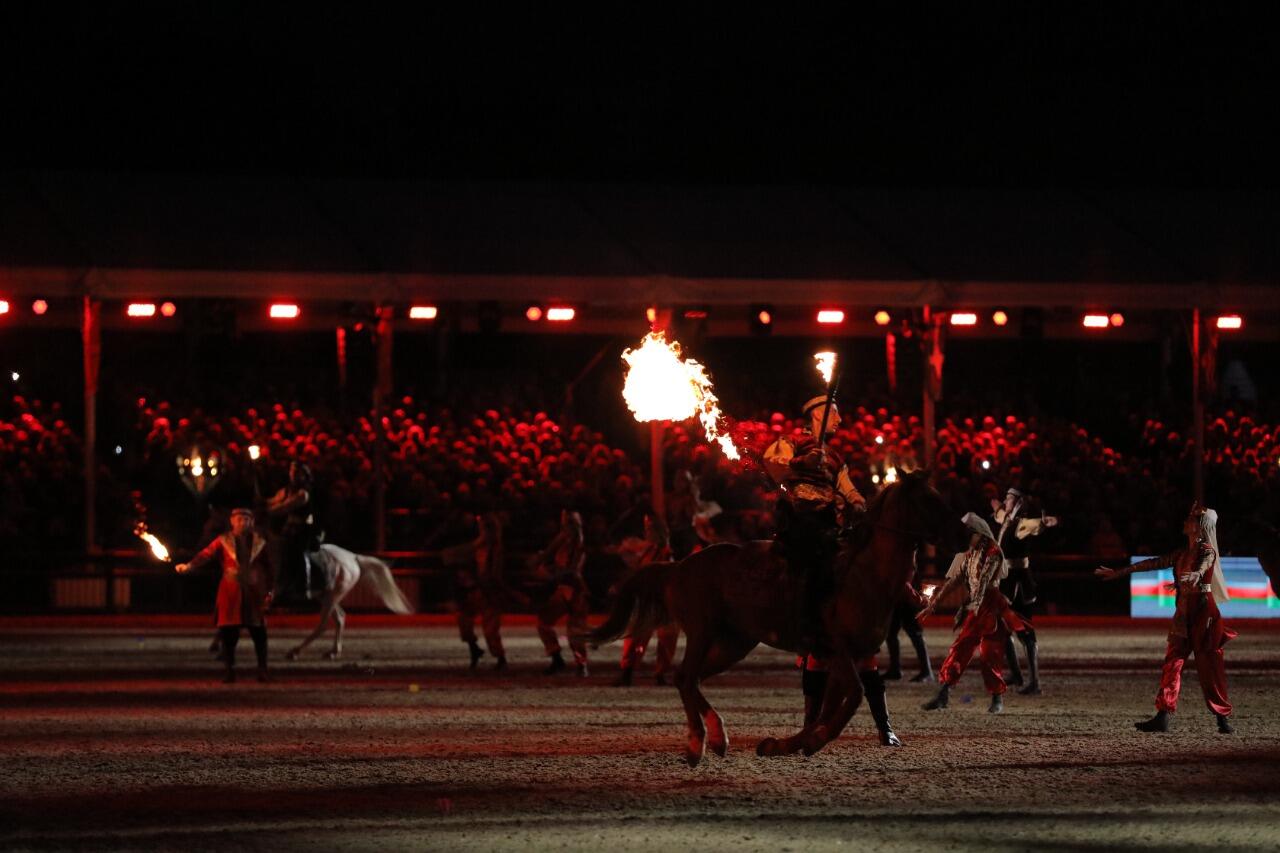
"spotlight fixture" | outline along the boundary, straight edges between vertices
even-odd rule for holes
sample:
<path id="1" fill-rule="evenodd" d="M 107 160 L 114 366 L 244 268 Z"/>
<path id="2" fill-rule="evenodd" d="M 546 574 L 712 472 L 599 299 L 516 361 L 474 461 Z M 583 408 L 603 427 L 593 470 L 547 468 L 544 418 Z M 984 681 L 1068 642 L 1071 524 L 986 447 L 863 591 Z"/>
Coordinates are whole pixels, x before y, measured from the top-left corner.
<path id="1" fill-rule="evenodd" d="M 37 315 L 44 315 L 48 310 L 49 305 L 47 301 L 43 299 L 37 299 L 32 302 L 31 308 L 33 313 Z"/>
<path id="2" fill-rule="evenodd" d="M 546 319 L 550 322 L 566 322 L 571 321 L 575 318 L 576 312 L 575 308 L 566 306 L 550 306 L 546 311 Z"/>
<path id="3" fill-rule="evenodd" d="M 147 318 L 154 317 L 157 312 L 157 306 L 153 303 L 129 303 L 126 308 L 126 315 L 133 318 Z"/>
<path id="4" fill-rule="evenodd" d="M 889 311 L 885 309 L 878 309 L 873 316 L 874 322 L 879 326 L 886 326 L 890 324 L 892 317 Z"/>
<path id="5" fill-rule="evenodd" d="M 272 303 L 269 308 L 269 317 L 273 319 L 297 319 L 300 315 L 300 308 L 297 304 L 289 303 Z"/>
<path id="6" fill-rule="evenodd" d="M 531 322 L 537 322 L 543 319 L 544 315 L 544 310 L 540 305 L 532 304 L 526 308 L 525 315 L 526 319 Z"/>
<path id="7" fill-rule="evenodd" d="M 977 314 L 970 312 L 959 312 L 950 314 L 950 324 L 953 326 L 976 326 L 978 321 Z"/>
<path id="8" fill-rule="evenodd" d="M 161 304 L 160 308 L 160 312 L 163 317 L 170 318 L 175 316 L 177 312 L 177 308 L 176 304 L 170 301 L 166 301 Z"/>
<path id="9" fill-rule="evenodd" d="M 1086 328 L 1096 329 L 1107 328 L 1110 324 L 1110 318 L 1104 314 L 1085 314 L 1082 320 L 1082 325 Z"/>
<path id="10" fill-rule="evenodd" d="M 1123 327 L 1125 320 L 1124 315 L 1118 312 L 1111 314 L 1109 318 L 1110 325 L 1114 327 Z"/>
<path id="11" fill-rule="evenodd" d="M 426 321 L 435 320 L 438 316 L 438 307 L 434 305 L 417 304 L 410 306 L 409 312 L 409 318 L 413 320 L 419 320 Z"/>
<path id="12" fill-rule="evenodd" d="M 1009 315 L 1005 310 L 997 309 L 992 313 L 992 322 L 999 327 L 1003 327 L 1007 325 L 1009 321 Z"/>
<path id="13" fill-rule="evenodd" d="M 1243 318 L 1239 315 L 1234 314 L 1230 315 L 1222 315 L 1217 317 L 1215 323 L 1217 329 L 1222 330 L 1240 330 L 1243 326 Z"/>
<path id="14" fill-rule="evenodd" d="M 834 325 L 843 323 L 845 318 L 845 311 L 837 309 L 824 309 L 818 311 L 816 317 L 817 322 L 821 324 Z"/>

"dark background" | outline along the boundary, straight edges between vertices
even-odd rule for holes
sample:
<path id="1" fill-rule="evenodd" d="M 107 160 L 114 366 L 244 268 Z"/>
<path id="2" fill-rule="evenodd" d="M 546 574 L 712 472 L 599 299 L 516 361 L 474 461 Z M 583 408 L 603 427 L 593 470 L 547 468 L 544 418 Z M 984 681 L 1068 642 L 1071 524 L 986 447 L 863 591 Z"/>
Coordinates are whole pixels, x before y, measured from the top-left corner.
<path id="1" fill-rule="evenodd" d="M 127 12 L 92 4 L 4 10 L 0 27 L 0 110 L 6 118 L 0 153 L 7 167 L 563 181 L 601 180 L 740 183 L 806 181 L 877 185 L 1019 186 L 1048 184 L 1205 187 L 1274 185 L 1277 175 L 1272 150 L 1274 30 L 1246 14 L 1231 17 L 1211 7 L 1148 10 L 1099 5 L 923 9 L 893 19 L 810 8 L 777 12 L 595 9 L 490 9 L 469 18 L 434 7 L 390 15 L 359 4 L 282 5 L 175 2 L 132 5 Z"/>

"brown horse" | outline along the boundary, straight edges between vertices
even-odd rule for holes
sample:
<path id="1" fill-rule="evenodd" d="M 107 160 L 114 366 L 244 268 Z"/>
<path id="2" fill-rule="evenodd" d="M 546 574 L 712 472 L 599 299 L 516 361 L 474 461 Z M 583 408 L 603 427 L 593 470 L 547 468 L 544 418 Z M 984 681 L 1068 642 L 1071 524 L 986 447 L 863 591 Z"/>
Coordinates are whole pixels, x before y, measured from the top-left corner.
<path id="1" fill-rule="evenodd" d="M 700 691 L 700 682 L 733 666 L 761 643 L 787 651 L 805 654 L 794 615 L 801 593 L 798 580 L 792 576 L 770 542 L 754 542 L 743 545 L 717 544 L 676 563 L 656 563 L 638 570 L 619 584 L 617 598 L 607 620 L 587 635 L 593 643 L 608 642 L 622 635 L 631 623 L 636 631 L 669 621 L 678 622 L 686 634 L 686 651 L 675 680 L 689 721 L 685 759 L 696 767 L 707 745 L 722 758 L 729 746 L 722 719 Z M 855 712 L 865 693 L 854 663 L 875 654 L 885 639 L 893 610 L 903 594 L 914 567 L 915 550 L 926 541 L 937 542 L 940 535 L 960 536 L 959 522 L 923 472 L 917 472 L 886 488 L 869 506 L 864 517 L 845 540 L 835 562 L 835 590 L 820 608 L 825 649 L 831 673 L 821 710 L 814 721 L 790 738 L 762 740 L 757 749 L 759 755 L 812 754 L 839 735 Z"/>

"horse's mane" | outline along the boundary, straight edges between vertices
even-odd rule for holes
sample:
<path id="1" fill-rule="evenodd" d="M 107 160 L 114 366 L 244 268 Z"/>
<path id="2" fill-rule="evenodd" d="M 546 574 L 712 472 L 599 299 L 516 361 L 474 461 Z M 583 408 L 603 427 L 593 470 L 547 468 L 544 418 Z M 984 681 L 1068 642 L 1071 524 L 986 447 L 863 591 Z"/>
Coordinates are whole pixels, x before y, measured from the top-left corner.
<path id="1" fill-rule="evenodd" d="M 860 518 L 847 528 L 842 540 L 840 550 L 842 556 L 847 555 L 851 557 L 864 549 L 869 543 L 874 531 L 875 525 L 883 511 L 890 495 L 900 490 L 913 489 L 928 481 L 928 473 L 924 471 L 915 471 L 903 475 L 899 481 L 887 486 L 869 501 L 865 511 Z"/>

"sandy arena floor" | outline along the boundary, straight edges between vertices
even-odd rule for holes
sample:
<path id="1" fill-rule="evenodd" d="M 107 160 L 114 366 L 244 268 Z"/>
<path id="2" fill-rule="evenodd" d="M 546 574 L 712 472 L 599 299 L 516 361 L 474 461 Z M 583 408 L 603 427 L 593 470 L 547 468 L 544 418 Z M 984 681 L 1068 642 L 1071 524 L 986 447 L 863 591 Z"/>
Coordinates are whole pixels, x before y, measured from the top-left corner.
<path id="1" fill-rule="evenodd" d="M 814 758 L 759 759 L 753 749 L 761 736 L 791 732 L 800 721 L 799 677 L 784 654 L 759 650 L 736 670 L 709 683 L 707 692 L 730 726 L 731 752 L 692 771 L 680 761 L 683 721 L 676 692 L 640 676 L 632 689 L 614 688 L 617 646 L 601 649 L 591 678 L 540 676 L 544 660 L 530 626 L 507 629 L 513 671 L 505 677 L 465 672 L 465 649 L 447 625 L 364 626 L 354 617 L 343 662 L 282 660 L 300 627 L 273 630 L 273 683 L 254 683 L 248 637 L 240 644 L 242 682 L 224 686 L 205 648 L 211 635 L 194 621 L 159 627 L 77 627 L 0 622 L 0 849 L 413 849 L 732 850 L 885 849 L 1074 850 L 1157 849 L 1276 850 L 1280 841 L 1280 635 L 1241 624 L 1243 635 L 1228 648 L 1228 669 L 1238 734 L 1218 736 L 1192 675 L 1173 734 L 1139 735 L 1130 723 L 1149 715 L 1163 646 L 1162 625 L 1042 628 L 1046 694 L 1033 699 L 1010 693 L 1003 716 L 988 716 L 979 674 L 968 671 L 943 713 L 919 710 L 934 688 L 906 683 L 890 685 L 890 705 L 904 748 L 880 748 L 864 708 L 841 739 Z M 946 631 L 928 631 L 935 663 L 945 651 Z"/>

